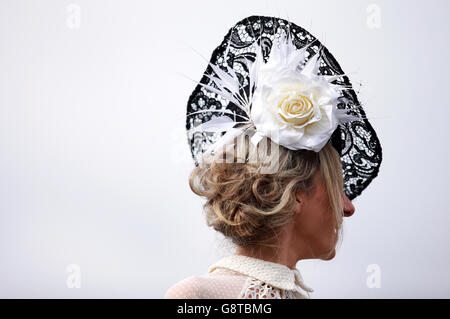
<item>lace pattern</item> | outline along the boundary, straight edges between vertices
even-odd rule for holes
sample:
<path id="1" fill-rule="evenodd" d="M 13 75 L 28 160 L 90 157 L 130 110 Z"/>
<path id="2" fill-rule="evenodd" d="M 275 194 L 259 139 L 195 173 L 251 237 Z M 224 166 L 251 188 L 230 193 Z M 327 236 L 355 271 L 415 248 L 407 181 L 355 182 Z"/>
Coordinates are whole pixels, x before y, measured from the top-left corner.
<path id="1" fill-rule="evenodd" d="M 238 298 L 241 299 L 302 299 L 306 297 L 300 293 L 288 290 L 279 289 L 257 279 L 249 277 L 246 282 Z"/>
<path id="2" fill-rule="evenodd" d="M 249 87 L 248 72 L 244 59 L 254 61 L 255 55 L 252 44 L 256 41 L 260 41 L 266 62 L 272 46 L 276 42 L 282 33 L 290 32 L 295 46 L 299 49 L 310 43 L 308 51 L 311 55 L 321 49 L 319 73 L 323 75 L 342 75 L 333 83 L 351 86 L 351 82 L 332 55 L 317 39 L 304 29 L 286 20 L 279 18 L 260 16 L 251 16 L 240 21 L 227 33 L 222 42 L 214 51 L 209 62 L 226 70 L 226 64 L 236 71 L 241 87 L 248 93 Z M 341 124 L 333 134 L 330 140 L 341 156 L 344 181 L 344 193 L 352 200 L 360 194 L 378 174 L 382 158 L 381 146 L 376 134 L 368 120 L 354 90 L 350 89 L 343 92 L 338 108 L 350 110 L 349 113 L 362 117 L 362 120 Z M 243 111 L 231 102 L 199 85 L 198 84 L 188 99 L 186 126 L 188 130 L 215 117 L 227 115 L 238 121 L 242 120 Z M 187 135 L 192 155 L 197 165 L 203 152 L 220 137 L 220 133 L 194 132 Z M 209 85 L 216 86 L 207 76 L 214 73 L 209 64 L 200 82 Z M 199 113 L 202 109 L 209 111 Z"/>

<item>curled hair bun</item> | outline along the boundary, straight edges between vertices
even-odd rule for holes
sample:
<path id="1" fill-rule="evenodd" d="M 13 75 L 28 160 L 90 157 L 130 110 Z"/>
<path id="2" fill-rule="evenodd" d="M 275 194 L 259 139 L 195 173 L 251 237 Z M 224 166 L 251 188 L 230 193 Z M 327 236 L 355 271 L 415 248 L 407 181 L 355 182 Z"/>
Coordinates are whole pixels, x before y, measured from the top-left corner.
<path id="1" fill-rule="evenodd" d="M 287 223 L 293 215 L 297 191 L 302 190 L 308 192 L 312 189 L 315 174 L 319 171 L 329 170 L 333 175 L 326 184 L 329 190 L 332 189 L 333 197 L 339 196 L 342 189 L 342 175 L 335 177 L 336 173 L 341 173 L 339 155 L 331 144 L 327 144 L 319 153 L 304 150 L 294 151 L 280 146 L 279 152 L 275 155 L 271 155 L 264 160 L 273 161 L 277 160 L 279 164 L 277 171 L 271 174 L 263 174 L 256 168 L 262 163 L 226 163 L 216 160 L 224 154 L 216 154 L 216 159 L 195 168 L 190 175 L 190 186 L 193 192 L 207 199 L 204 208 L 208 225 L 232 240 L 236 245 L 244 247 L 255 244 L 268 244 L 277 235 L 281 227 Z M 236 157 L 248 158 L 251 148 L 249 142 L 243 147 L 237 148 Z M 338 203 L 332 206 L 341 216 L 342 210 Z M 278 158 L 269 158 L 276 155 Z"/>

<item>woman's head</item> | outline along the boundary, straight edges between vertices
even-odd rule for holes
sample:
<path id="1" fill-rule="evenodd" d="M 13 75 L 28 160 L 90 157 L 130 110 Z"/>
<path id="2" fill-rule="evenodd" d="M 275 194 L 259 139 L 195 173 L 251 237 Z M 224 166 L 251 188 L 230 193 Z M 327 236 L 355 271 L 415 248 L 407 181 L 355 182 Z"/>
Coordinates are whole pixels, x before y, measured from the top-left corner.
<path id="1" fill-rule="evenodd" d="M 349 200 L 343 194 L 342 168 L 339 155 L 329 143 L 319 152 L 303 150 L 295 151 L 277 145 L 278 151 L 267 152 L 267 148 L 261 147 L 262 143 L 255 147 L 246 135 L 241 135 L 233 146 L 222 152 L 218 152 L 213 158 L 195 168 L 190 177 L 190 186 L 194 193 L 207 198 L 204 207 L 208 225 L 232 240 L 238 246 L 248 248 L 262 246 L 277 247 L 280 236 L 284 233 L 289 232 L 290 243 L 298 253 L 299 259 L 310 258 L 331 259 L 334 255 L 334 249 L 342 229 L 342 220 L 345 207 L 348 214 L 352 214 L 354 209 Z M 272 173 L 265 173 L 263 169 L 269 165 L 276 168 Z"/>

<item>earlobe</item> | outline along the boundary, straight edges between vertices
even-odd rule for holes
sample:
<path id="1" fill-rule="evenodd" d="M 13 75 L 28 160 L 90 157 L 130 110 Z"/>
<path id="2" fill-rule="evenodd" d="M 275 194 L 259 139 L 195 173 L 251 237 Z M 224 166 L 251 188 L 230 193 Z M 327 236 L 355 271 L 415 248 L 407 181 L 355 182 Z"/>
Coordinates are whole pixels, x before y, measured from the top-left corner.
<path id="1" fill-rule="evenodd" d="M 297 191 L 296 194 L 296 202 L 298 203 L 302 203 L 303 199 L 302 197 L 303 197 L 301 192 L 299 191 Z"/>
<path id="2" fill-rule="evenodd" d="M 302 208 L 302 201 L 297 198 L 296 201 L 294 208 L 294 215 L 299 216 L 301 214 Z"/>
<path id="3" fill-rule="evenodd" d="M 296 200 L 295 209 L 295 213 L 296 215 L 300 214 L 300 213 L 302 209 L 303 199 L 302 194 L 299 190 L 296 194 Z"/>

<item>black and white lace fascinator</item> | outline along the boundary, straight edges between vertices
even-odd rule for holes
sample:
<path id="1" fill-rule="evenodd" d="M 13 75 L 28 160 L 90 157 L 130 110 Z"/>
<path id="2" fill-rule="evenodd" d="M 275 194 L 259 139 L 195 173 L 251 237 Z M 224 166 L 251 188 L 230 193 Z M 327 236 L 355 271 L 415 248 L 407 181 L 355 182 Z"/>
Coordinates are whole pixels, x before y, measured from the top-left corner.
<path id="1" fill-rule="evenodd" d="M 188 100 L 186 125 L 189 143 L 193 158 L 197 164 L 205 152 L 214 152 L 217 148 L 230 143 L 243 132 L 252 131 L 251 143 L 257 144 L 263 137 L 268 137 L 278 144 L 292 150 L 308 150 L 318 152 L 328 143 L 332 144 L 341 156 L 344 181 L 344 191 L 350 200 L 356 198 L 370 183 L 377 176 L 382 159 L 382 149 L 376 134 L 368 120 L 349 79 L 330 52 L 317 39 L 304 29 L 284 19 L 264 16 L 250 16 L 238 22 L 228 32 L 221 43 L 213 52 L 206 70 Z"/>

